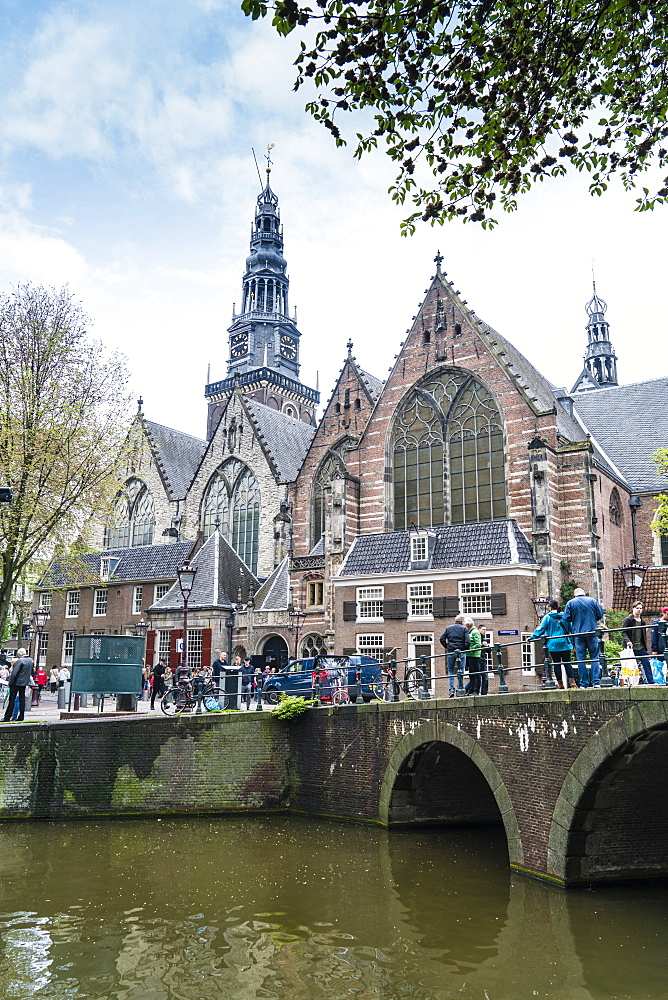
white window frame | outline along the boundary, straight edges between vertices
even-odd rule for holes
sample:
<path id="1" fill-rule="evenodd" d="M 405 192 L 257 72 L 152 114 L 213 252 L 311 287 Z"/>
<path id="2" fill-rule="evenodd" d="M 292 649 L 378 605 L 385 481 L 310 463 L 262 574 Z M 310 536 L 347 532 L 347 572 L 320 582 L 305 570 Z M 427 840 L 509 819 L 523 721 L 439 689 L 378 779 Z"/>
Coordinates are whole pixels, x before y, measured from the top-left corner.
<path id="1" fill-rule="evenodd" d="M 415 647 L 418 645 L 422 646 L 431 645 L 431 658 L 428 663 L 427 666 L 430 671 L 430 692 L 434 695 L 434 678 L 439 672 L 438 665 L 443 662 L 433 658 L 435 653 L 434 644 L 434 633 L 409 633 L 407 638 L 409 666 L 414 666 L 421 669 L 421 662 L 417 657 Z"/>
<path id="2" fill-rule="evenodd" d="M 52 603 L 52 596 L 51 592 L 45 592 L 40 593 L 40 600 L 39 607 L 50 612 Z"/>
<path id="3" fill-rule="evenodd" d="M 481 642 L 488 640 L 491 653 L 491 655 L 488 661 L 490 668 L 488 672 L 488 678 L 492 678 L 494 674 L 496 663 L 494 651 L 494 632 L 492 629 L 488 629 L 483 626 L 478 629 L 481 635 Z"/>
<path id="4" fill-rule="evenodd" d="M 171 630 L 167 629 L 158 630 L 156 646 L 157 662 L 161 659 L 164 659 L 167 664 L 169 662 L 171 634 Z"/>
<path id="5" fill-rule="evenodd" d="M 458 581 L 458 587 L 460 612 L 475 619 L 491 619 L 491 579 L 469 579 Z"/>
<path id="6" fill-rule="evenodd" d="M 408 615 L 408 620 L 433 620 L 433 583 L 416 583 L 407 585 Z"/>
<path id="7" fill-rule="evenodd" d="M 93 616 L 96 617 L 107 616 L 108 594 L 108 588 L 100 588 L 94 590 L 93 605 Z M 98 609 L 103 606 L 103 611 Z M 103 601 L 101 600 L 102 596 L 105 597 Z"/>
<path id="8" fill-rule="evenodd" d="M 188 666 L 191 671 L 202 666 L 203 629 L 189 629 L 187 633 L 187 660 Z"/>
<path id="9" fill-rule="evenodd" d="M 138 585 L 133 588 L 132 607 L 132 615 L 142 615 L 143 590 L 143 585 Z"/>
<path id="10" fill-rule="evenodd" d="M 108 580 L 110 576 L 110 557 L 102 557 L 100 561 L 100 576 L 102 580 Z"/>
<path id="11" fill-rule="evenodd" d="M 39 645 L 39 657 L 37 666 L 45 666 L 47 661 L 49 637 L 49 633 L 45 631 L 40 632 Z"/>
<path id="12" fill-rule="evenodd" d="M 64 631 L 62 641 L 62 656 L 61 661 L 62 665 L 68 666 L 72 665 L 74 649 L 74 641 L 77 633 L 73 631 Z"/>
<path id="13" fill-rule="evenodd" d="M 80 602 L 80 590 L 70 590 L 72 591 L 67 591 L 66 598 L 65 618 L 76 618 L 79 616 Z M 75 608 L 77 610 L 71 610 Z"/>
<path id="14" fill-rule="evenodd" d="M 536 646 L 534 642 L 529 642 L 532 632 L 520 632 L 520 640 L 522 644 L 520 648 L 522 669 L 522 676 L 536 676 L 535 665 L 535 652 Z"/>
<path id="15" fill-rule="evenodd" d="M 358 622 L 384 622 L 383 614 L 384 586 L 365 586 L 356 588 L 356 616 Z"/>
<path id="16" fill-rule="evenodd" d="M 356 646 L 357 654 L 375 657 L 382 663 L 384 659 L 385 638 L 383 633 L 362 633 L 356 635 Z M 365 640 L 373 640 L 375 642 L 367 644 Z"/>
<path id="17" fill-rule="evenodd" d="M 417 536 L 411 536 L 411 562 L 426 562 L 428 559 L 428 539 L 426 535 L 419 535 Z"/>
<path id="18" fill-rule="evenodd" d="M 171 588 L 171 585 L 168 583 L 163 583 L 159 584 L 155 584 L 154 595 L 154 602 L 161 600 Z M 162 593 L 158 594 L 161 589 Z"/>

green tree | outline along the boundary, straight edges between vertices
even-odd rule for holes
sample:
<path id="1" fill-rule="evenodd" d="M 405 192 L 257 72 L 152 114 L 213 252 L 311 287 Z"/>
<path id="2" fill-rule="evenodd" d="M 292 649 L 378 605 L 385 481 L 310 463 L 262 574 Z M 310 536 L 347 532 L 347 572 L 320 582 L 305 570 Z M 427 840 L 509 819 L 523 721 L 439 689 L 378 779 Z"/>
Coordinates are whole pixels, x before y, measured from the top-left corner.
<path id="1" fill-rule="evenodd" d="M 117 487 L 114 470 L 126 431 L 128 377 L 124 361 L 115 355 L 105 358 L 101 344 L 87 338 L 87 318 L 66 288 L 59 291 L 24 284 L 0 298 L 0 484 L 13 488 L 13 503 L 0 505 L 0 633 L 4 628 L 10 606 L 12 588 L 31 561 L 58 543 L 66 544 L 85 531 L 92 518 L 103 516 Z"/>
<path id="2" fill-rule="evenodd" d="M 658 506 L 655 518 L 652 523 L 652 529 L 654 534 L 658 536 L 668 536 L 668 495 L 664 494 L 658 495 Z M 657 466 L 657 470 L 660 475 L 668 475 L 668 448 L 660 448 L 654 453 L 653 460 Z"/>
<path id="3" fill-rule="evenodd" d="M 418 219 L 440 223 L 458 217 L 492 226 L 498 207 L 515 210 L 518 196 L 538 181 L 564 174 L 569 167 L 591 173 L 590 192 L 601 195 L 613 175 L 618 175 L 627 189 L 635 186 L 639 174 L 654 164 L 665 170 L 668 152 L 662 145 L 668 135 L 668 7 L 664 4 L 610 0 L 456 0 L 316 0 L 313 5 L 295 0 L 242 0 L 242 10 L 254 19 L 271 14 L 275 28 L 285 36 L 296 29 L 303 35 L 297 60 L 296 90 L 312 79 L 318 92 L 306 109 L 331 132 L 338 146 L 346 143 L 340 129 L 344 113 L 373 111 L 373 125 L 368 127 L 368 114 L 359 116 L 365 131 L 356 133 L 355 154 L 358 158 L 381 143 L 399 171 L 389 193 L 397 203 L 413 202 L 415 210 L 403 223 L 404 232 L 413 232 Z M 645 210 L 668 198 L 668 176 L 653 189 L 642 188 L 636 209 Z"/>

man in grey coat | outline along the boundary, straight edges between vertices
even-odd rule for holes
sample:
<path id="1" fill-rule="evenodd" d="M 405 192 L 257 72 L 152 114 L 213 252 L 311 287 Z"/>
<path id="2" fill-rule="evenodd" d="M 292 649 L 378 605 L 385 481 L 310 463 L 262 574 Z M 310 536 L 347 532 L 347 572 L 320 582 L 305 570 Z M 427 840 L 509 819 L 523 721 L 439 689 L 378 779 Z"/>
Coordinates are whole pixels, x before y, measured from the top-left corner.
<path id="1" fill-rule="evenodd" d="M 25 648 L 21 647 L 17 651 L 18 657 L 14 663 L 8 680 L 9 688 L 9 698 L 3 722 L 11 721 L 13 711 L 16 698 L 19 697 L 19 712 L 16 721 L 24 721 L 25 693 L 26 686 L 30 684 L 34 663 L 31 657 L 27 656 Z"/>

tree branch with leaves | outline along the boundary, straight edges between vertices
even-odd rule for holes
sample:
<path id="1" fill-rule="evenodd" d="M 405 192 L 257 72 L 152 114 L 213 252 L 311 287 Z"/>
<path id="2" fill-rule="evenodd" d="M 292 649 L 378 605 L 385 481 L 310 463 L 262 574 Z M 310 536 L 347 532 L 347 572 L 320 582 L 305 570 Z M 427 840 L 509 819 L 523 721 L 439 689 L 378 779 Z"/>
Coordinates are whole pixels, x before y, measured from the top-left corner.
<path id="1" fill-rule="evenodd" d="M 342 132 L 344 117 L 355 112 L 374 111 L 374 127 L 355 134 L 355 156 L 359 158 L 381 144 L 399 170 L 389 193 L 397 204 L 412 203 L 415 209 L 402 223 L 404 233 L 413 232 L 419 219 L 440 223 L 457 218 L 492 226 L 499 208 L 510 212 L 517 207 L 517 198 L 537 182 L 562 175 L 572 168 L 590 173 L 590 193 L 601 195 L 616 174 L 628 190 L 650 166 L 668 167 L 668 28 L 668 5 L 660 3 L 584 0 L 458 0 L 454 3 L 422 0 L 317 0 L 313 6 L 292 0 L 243 0 L 242 10 L 253 19 L 269 16 L 280 35 L 302 32 L 294 90 L 313 80 L 318 95 L 305 107 L 329 131 L 339 146 L 348 143 Z M 668 199 L 668 176 L 653 189 L 643 187 L 635 205 L 640 212 Z"/>
<path id="2" fill-rule="evenodd" d="M 128 377 L 124 361 L 115 354 L 106 358 L 101 344 L 87 338 L 87 317 L 67 289 L 57 291 L 27 284 L 18 286 L 13 293 L 0 295 L 0 483 L 13 489 L 13 504 L 0 506 L 0 630 L 8 616 L 12 588 L 31 561 L 58 543 L 69 544 L 95 517 L 104 517 L 118 486 L 115 469 L 126 433 L 129 400 L 127 394 Z"/>

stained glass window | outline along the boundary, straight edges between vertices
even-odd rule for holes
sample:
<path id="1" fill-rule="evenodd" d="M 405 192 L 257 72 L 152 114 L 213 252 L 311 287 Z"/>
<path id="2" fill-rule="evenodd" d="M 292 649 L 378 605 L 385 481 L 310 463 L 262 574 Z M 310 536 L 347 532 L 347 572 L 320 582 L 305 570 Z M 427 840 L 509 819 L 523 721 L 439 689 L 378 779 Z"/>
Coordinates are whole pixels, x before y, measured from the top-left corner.
<path id="1" fill-rule="evenodd" d="M 446 370 L 427 380 L 411 392 L 398 413 L 393 432 L 394 527 L 402 531 L 413 525 L 419 527 L 493 519 L 506 516 L 503 428 L 499 410 L 489 391 L 475 379 L 463 373 Z"/>

